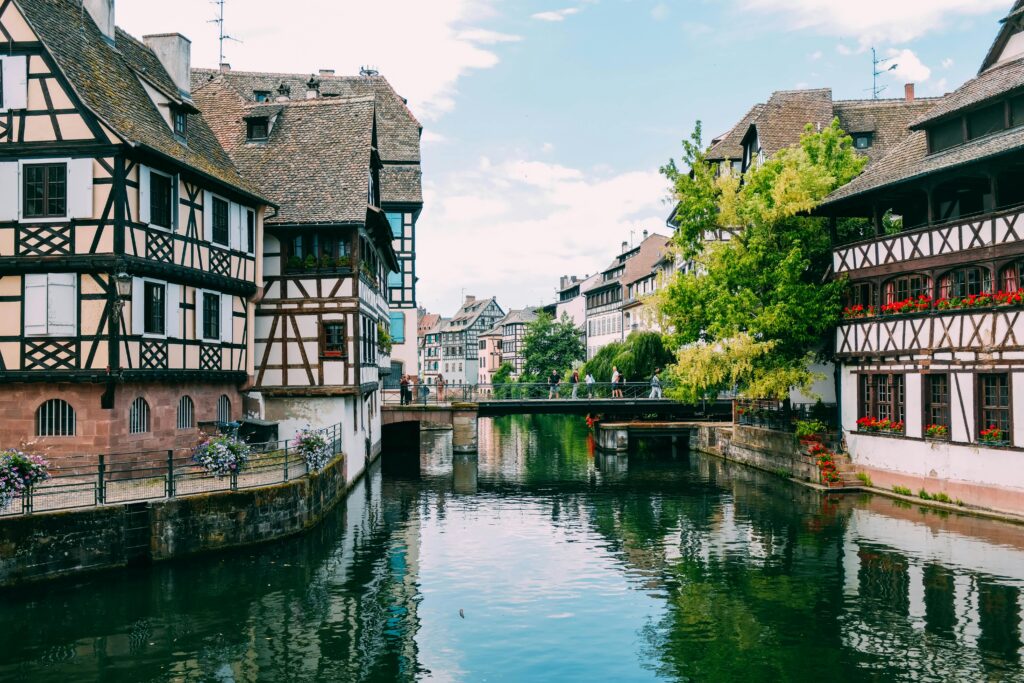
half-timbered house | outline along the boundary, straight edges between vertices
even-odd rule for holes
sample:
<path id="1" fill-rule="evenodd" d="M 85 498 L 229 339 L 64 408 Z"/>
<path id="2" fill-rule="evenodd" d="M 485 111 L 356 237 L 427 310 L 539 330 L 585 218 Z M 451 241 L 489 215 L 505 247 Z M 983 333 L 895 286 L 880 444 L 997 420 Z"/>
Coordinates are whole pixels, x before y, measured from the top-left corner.
<path id="1" fill-rule="evenodd" d="M 178 34 L 145 36 L 141 42 L 114 26 L 114 0 L 3 0 L 0 4 L 0 330 L 0 443 L 53 455 L 166 448 L 195 443 L 200 421 L 229 421 L 242 415 L 241 390 L 253 375 L 251 322 L 260 274 L 259 253 L 266 199 L 233 165 L 190 98 L 189 41 Z"/>
<path id="2" fill-rule="evenodd" d="M 266 218 L 263 259 L 263 289 L 255 320 L 255 398 L 260 401 L 262 417 L 278 423 L 281 437 L 287 438 L 306 425 L 316 427 L 343 424 L 348 477 L 357 475 L 380 448 L 381 379 L 390 369 L 389 350 L 385 342 L 390 319 L 386 285 L 388 275 L 398 269 L 390 224 L 381 208 L 380 179 L 383 166 L 379 154 L 375 96 L 322 98 L 314 93 L 292 98 L 288 83 L 279 84 L 273 102 L 254 102 L 243 97 L 223 79 L 215 78 L 198 84 L 194 98 L 239 169 L 259 183 L 262 190 L 280 206 Z"/>
<path id="3" fill-rule="evenodd" d="M 991 507 L 1024 508 L 1024 411 L 1018 407 L 1024 398 L 1024 315 L 1021 304 L 1021 278 L 1024 274 L 1024 39 L 1021 20 L 1024 1 L 1017 1 L 977 75 L 912 123 L 910 135 L 856 179 L 833 194 L 820 212 L 843 219 L 861 219 L 874 230 L 870 239 L 835 246 L 834 274 L 850 281 L 847 317 L 836 333 L 836 355 L 841 368 L 842 420 L 853 461 L 871 472 L 876 482 L 947 491 L 952 496 Z"/>

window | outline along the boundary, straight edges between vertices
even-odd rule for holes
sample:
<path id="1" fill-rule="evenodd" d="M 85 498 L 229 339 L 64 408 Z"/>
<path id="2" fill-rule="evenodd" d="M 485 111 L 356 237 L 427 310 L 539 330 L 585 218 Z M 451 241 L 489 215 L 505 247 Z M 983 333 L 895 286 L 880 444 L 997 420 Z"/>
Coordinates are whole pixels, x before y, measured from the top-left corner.
<path id="1" fill-rule="evenodd" d="M 24 276 L 24 332 L 26 336 L 74 336 L 77 331 L 77 319 L 78 301 L 77 290 L 78 276 L 73 273 L 51 273 L 47 274 L 28 274 Z"/>
<path id="2" fill-rule="evenodd" d="M 148 404 L 143 397 L 138 397 L 131 403 L 129 415 L 129 433 L 146 433 L 150 431 L 150 409 Z"/>
<path id="3" fill-rule="evenodd" d="M 958 117 L 950 121 L 943 123 L 937 125 L 928 130 L 929 149 L 930 153 L 936 153 L 964 143 L 964 136 L 962 119 Z"/>
<path id="4" fill-rule="evenodd" d="M 873 143 L 873 133 L 869 132 L 865 132 L 861 133 L 856 133 L 852 134 L 854 144 L 854 148 L 862 150 L 870 148 Z"/>
<path id="5" fill-rule="evenodd" d="M 1024 268 L 1024 261 L 1018 261 L 1008 265 L 1001 270 L 999 282 L 1000 289 L 1006 292 L 1015 292 L 1021 288 L 1021 275 Z"/>
<path id="6" fill-rule="evenodd" d="M 927 276 L 914 274 L 893 279 L 887 282 L 884 289 L 884 304 L 890 304 L 911 299 L 916 299 L 922 296 L 931 296 L 931 280 Z"/>
<path id="7" fill-rule="evenodd" d="M 401 312 L 390 312 L 390 335 L 393 342 L 401 344 L 405 342 L 405 314 Z"/>
<path id="8" fill-rule="evenodd" d="M 67 164 L 41 164 L 25 165 L 22 171 L 24 180 L 23 187 L 23 217 L 31 218 L 64 217 L 67 212 Z"/>
<path id="9" fill-rule="evenodd" d="M 202 339 L 219 340 L 221 336 L 220 329 L 220 296 L 218 293 L 206 292 L 202 292 Z"/>
<path id="10" fill-rule="evenodd" d="M 324 322 L 322 328 L 320 343 L 321 351 L 320 355 L 324 358 L 342 358 L 346 357 L 346 345 L 345 322 Z"/>
<path id="11" fill-rule="evenodd" d="M 28 93 L 27 78 L 27 57 L 23 55 L 8 55 L 0 58 L 0 111 L 22 109 L 27 108 L 27 97 Z"/>
<path id="12" fill-rule="evenodd" d="M 184 110 L 178 109 L 172 109 L 173 130 L 176 135 L 180 137 L 185 137 L 187 132 L 187 114 Z"/>
<path id="13" fill-rule="evenodd" d="M 257 90 L 253 92 L 253 97 L 256 102 L 267 102 L 271 100 L 271 93 L 272 92 L 268 91 Z"/>
<path id="14" fill-rule="evenodd" d="M 227 395 L 222 395 L 218 398 L 217 407 L 217 413 L 216 418 L 218 422 L 231 422 L 231 407 L 230 400 Z"/>
<path id="15" fill-rule="evenodd" d="M 994 426 L 1002 431 L 1002 440 L 1009 440 L 1011 426 L 1010 403 L 1010 392 L 1009 375 L 1005 373 L 985 374 L 979 375 L 980 387 L 980 406 L 978 432 Z"/>
<path id="16" fill-rule="evenodd" d="M 1019 126 L 1024 125 L 1024 96 L 1018 96 L 1010 100 L 1010 110 L 1011 126 Z"/>
<path id="17" fill-rule="evenodd" d="M 399 272 L 389 271 L 387 279 L 387 284 L 389 288 L 401 288 L 402 284 L 402 274 Z"/>
<path id="18" fill-rule="evenodd" d="M 1006 113 L 1004 102 L 1000 102 L 967 114 L 968 139 L 973 139 L 1005 129 L 1006 125 L 1005 117 Z"/>
<path id="19" fill-rule="evenodd" d="M 949 298 L 957 298 L 980 294 L 990 291 L 992 285 L 990 272 L 986 269 L 974 267 L 960 269 L 946 273 L 938 281 L 938 298 L 942 299 Z"/>
<path id="20" fill-rule="evenodd" d="M 229 245 L 229 204 L 226 200 L 216 197 L 212 197 L 212 229 L 211 233 L 213 242 L 218 244 L 225 245 Z"/>
<path id="21" fill-rule="evenodd" d="M 46 401 L 38 407 L 36 414 L 36 436 L 74 436 L 76 432 L 76 413 L 69 403 L 61 399 L 54 398 Z"/>
<path id="22" fill-rule="evenodd" d="M 283 255 L 286 270 L 308 270 L 313 269 L 328 270 L 351 267 L 350 246 L 349 240 L 344 236 L 315 233 L 302 233 L 293 236 L 284 243 Z"/>
<path id="23" fill-rule="evenodd" d="M 165 285 L 152 282 L 145 282 L 143 286 L 143 317 L 144 323 L 143 332 L 147 334 L 164 335 L 166 328 L 166 299 L 165 295 L 166 289 Z"/>
<path id="24" fill-rule="evenodd" d="M 387 213 L 386 216 L 391 228 L 393 237 L 401 237 L 403 224 L 402 221 L 402 214 L 398 213 Z"/>
<path id="25" fill-rule="evenodd" d="M 894 422 L 904 421 L 905 417 L 905 403 L 904 374 L 869 374 L 861 376 L 860 391 L 860 417 L 873 417 L 880 420 L 887 419 Z"/>
<path id="26" fill-rule="evenodd" d="M 173 227 L 172 217 L 173 193 L 172 178 L 156 172 L 150 171 L 149 175 L 150 183 L 149 193 L 150 205 L 150 224 L 167 228 Z"/>
<path id="27" fill-rule="evenodd" d="M 246 252 L 250 254 L 255 254 L 256 238 L 256 215 L 254 211 L 250 209 L 246 209 Z"/>
<path id="28" fill-rule="evenodd" d="M 950 405 L 949 378 L 948 374 L 930 374 L 924 376 L 925 390 L 925 417 L 926 425 L 932 424 L 950 427 Z"/>
<path id="29" fill-rule="evenodd" d="M 267 140 L 269 131 L 268 119 L 265 117 L 247 119 L 247 140 Z"/>
<path id="30" fill-rule="evenodd" d="M 179 401 L 177 411 L 177 420 L 176 425 L 179 430 L 191 429 L 195 427 L 195 413 L 193 400 L 188 396 L 182 396 Z"/>

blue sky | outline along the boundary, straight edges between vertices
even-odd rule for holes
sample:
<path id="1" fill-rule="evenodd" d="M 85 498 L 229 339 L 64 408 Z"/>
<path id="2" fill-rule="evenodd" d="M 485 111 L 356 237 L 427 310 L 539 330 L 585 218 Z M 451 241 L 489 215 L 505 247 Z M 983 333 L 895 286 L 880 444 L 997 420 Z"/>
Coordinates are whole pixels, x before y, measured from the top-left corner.
<path id="1" fill-rule="evenodd" d="M 375 0 L 289 0 L 287 15 L 270 0 L 227 0 L 227 31 L 244 42 L 226 44 L 227 59 L 235 69 L 311 72 L 324 67 L 355 74 L 363 63 L 377 67 L 406 98 L 424 125 L 425 207 L 419 230 L 420 303 L 432 311 L 451 315 L 463 295 L 496 296 L 506 310 L 552 300 L 559 275 L 591 273 L 607 264 L 633 230 L 664 230 L 666 187 L 657 172 L 700 118 L 708 137 L 726 130 L 751 106 L 777 89 L 831 86 L 837 99 L 868 97 L 871 84 L 870 46 L 896 58 L 899 68 L 881 77 L 887 96 L 902 96 L 904 82 L 915 81 L 919 96 L 937 95 L 955 88 L 975 72 L 1012 0 L 705 0 Z M 150 0 L 117 0 L 117 23 L 135 35 L 178 30 L 193 40 L 194 66 L 213 66 L 218 59 L 213 5 L 205 0 L 154 3 Z"/>

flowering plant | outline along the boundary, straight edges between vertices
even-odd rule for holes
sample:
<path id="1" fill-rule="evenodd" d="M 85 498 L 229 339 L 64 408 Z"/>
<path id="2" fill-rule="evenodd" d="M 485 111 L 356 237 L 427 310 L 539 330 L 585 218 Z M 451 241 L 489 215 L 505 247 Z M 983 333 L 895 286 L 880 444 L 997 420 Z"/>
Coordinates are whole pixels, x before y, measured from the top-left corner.
<path id="1" fill-rule="evenodd" d="M 307 427 L 297 433 L 292 443 L 294 449 L 304 457 L 308 470 L 319 471 L 329 462 L 333 454 L 333 450 L 323 431 L 313 430 Z"/>
<path id="2" fill-rule="evenodd" d="M 821 473 L 821 477 L 824 482 L 829 483 L 835 483 L 840 481 L 840 477 L 837 470 L 834 467 L 830 468 L 822 468 Z"/>
<path id="3" fill-rule="evenodd" d="M 946 438 L 949 434 L 949 430 L 948 426 L 937 424 L 930 424 L 925 426 L 925 436 L 932 438 Z"/>
<path id="4" fill-rule="evenodd" d="M 878 418 L 867 416 L 857 420 L 858 431 L 871 432 L 878 432 L 901 433 L 904 431 L 905 425 L 903 421 L 893 421 L 887 418 L 879 420 Z"/>
<path id="5" fill-rule="evenodd" d="M 233 437 L 222 435 L 208 438 L 197 446 L 193 452 L 193 461 L 217 477 L 221 477 L 237 473 L 244 468 L 250 457 L 250 449 L 247 444 Z"/>
<path id="6" fill-rule="evenodd" d="M 26 454 L 16 450 L 0 450 L 0 509 L 4 508 L 16 497 L 23 495 L 25 491 L 40 482 L 50 478 L 48 471 L 49 463 L 39 456 Z"/>
<path id="7" fill-rule="evenodd" d="M 928 310 L 932 307 L 932 301 L 931 297 L 922 294 L 915 298 L 911 297 L 901 301 L 896 301 L 883 305 L 881 309 L 883 314 L 887 314 L 892 315 L 913 312 L 920 312 Z"/>
<path id="8" fill-rule="evenodd" d="M 979 436 L 980 441 L 984 443 L 998 443 L 1004 440 L 1004 434 L 1002 430 L 995 425 L 990 425 L 988 428 L 980 431 Z"/>
<path id="9" fill-rule="evenodd" d="M 873 306 L 865 306 L 860 304 L 844 307 L 843 314 L 844 319 L 855 319 L 859 318 L 872 317 L 876 315 L 878 310 Z"/>

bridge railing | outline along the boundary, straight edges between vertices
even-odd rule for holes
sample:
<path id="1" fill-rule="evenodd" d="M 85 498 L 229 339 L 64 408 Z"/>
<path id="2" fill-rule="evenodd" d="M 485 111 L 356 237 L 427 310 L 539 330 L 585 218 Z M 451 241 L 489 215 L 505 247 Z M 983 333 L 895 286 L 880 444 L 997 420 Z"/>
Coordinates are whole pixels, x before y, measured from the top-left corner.
<path id="1" fill-rule="evenodd" d="M 580 382 L 577 386 L 565 381 L 553 386 L 545 383 L 466 384 L 453 384 L 440 387 L 434 385 L 412 384 L 404 400 L 400 389 L 388 389 L 383 392 L 385 405 L 411 404 L 416 405 L 447 404 L 452 402 L 578 400 L 658 400 L 652 394 L 652 385 L 648 382 L 629 382 L 616 385 L 609 383 L 595 383 L 590 385 Z M 668 386 L 663 383 L 662 397 Z"/>

